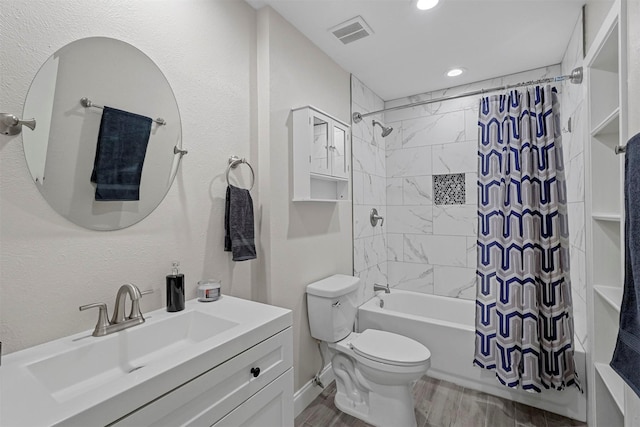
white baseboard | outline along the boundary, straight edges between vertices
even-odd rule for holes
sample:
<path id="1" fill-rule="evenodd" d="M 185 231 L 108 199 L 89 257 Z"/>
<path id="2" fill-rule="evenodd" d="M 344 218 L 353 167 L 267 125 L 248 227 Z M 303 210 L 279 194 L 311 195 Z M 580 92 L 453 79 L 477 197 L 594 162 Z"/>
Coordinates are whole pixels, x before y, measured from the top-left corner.
<path id="1" fill-rule="evenodd" d="M 323 389 L 313 383 L 313 379 L 312 379 L 294 393 L 294 416 L 296 417 L 321 393 Z M 320 375 L 321 382 L 326 387 L 336 379 L 330 364 L 325 367 Z"/>

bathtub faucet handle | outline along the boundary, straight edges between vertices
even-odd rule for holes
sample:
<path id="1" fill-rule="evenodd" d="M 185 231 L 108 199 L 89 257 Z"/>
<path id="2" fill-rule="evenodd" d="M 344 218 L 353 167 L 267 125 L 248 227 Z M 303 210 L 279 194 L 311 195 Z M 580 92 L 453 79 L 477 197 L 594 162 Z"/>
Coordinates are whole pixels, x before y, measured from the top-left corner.
<path id="1" fill-rule="evenodd" d="M 378 212 L 376 208 L 372 208 L 370 212 L 370 222 L 373 227 L 374 227 L 378 224 L 379 220 L 382 227 L 384 223 L 384 218 L 378 214 Z"/>
<path id="2" fill-rule="evenodd" d="M 386 294 L 390 293 L 390 290 L 389 285 L 387 282 L 386 286 L 375 283 L 374 284 L 374 292 L 383 290 Z"/>

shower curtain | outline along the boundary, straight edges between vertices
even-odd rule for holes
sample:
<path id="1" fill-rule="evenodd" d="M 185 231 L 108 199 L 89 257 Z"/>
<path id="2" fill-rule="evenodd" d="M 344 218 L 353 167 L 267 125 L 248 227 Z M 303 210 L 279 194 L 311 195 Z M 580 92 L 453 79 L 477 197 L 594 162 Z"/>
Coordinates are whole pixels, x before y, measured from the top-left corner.
<path id="1" fill-rule="evenodd" d="M 558 102 L 555 88 L 538 86 L 517 91 L 481 98 L 479 111 L 478 215 L 476 325 L 474 365 L 495 371 L 497 379 L 505 386 L 538 392 L 548 388 L 561 389 L 572 384 L 578 385 L 574 367 L 573 324 L 569 264 L 569 249 L 565 183 Z"/>

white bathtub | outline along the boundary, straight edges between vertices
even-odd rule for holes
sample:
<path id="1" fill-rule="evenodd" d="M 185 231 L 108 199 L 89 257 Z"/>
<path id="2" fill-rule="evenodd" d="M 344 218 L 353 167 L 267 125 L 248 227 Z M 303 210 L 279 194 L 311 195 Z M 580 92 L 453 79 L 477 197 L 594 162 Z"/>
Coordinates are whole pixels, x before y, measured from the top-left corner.
<path id="1" fill-rule="evenodd" d="M 431 367 L 426 374 L 432 377 L 452 382 L 462 386 L 505 398 L 542 409 L 581 421 L 586 421 L 586 395 L 573 386 L 567 388 L 563 391 L 545 390 L 540 394 L 507 388 L 499 383 L 493 372 L 473 366 L 475 327 L 474 329 L 475 309 L 474 301 L 443 297 L 393 289 L 390 294 L 380 293 L 358 308 L 358 331 L 372 328 L 398 333 L 416 340 L 428 347 L 431 353 Z M 583 389 L 586 384 L 586 359 L 585 352 L 579 341 L 575 339 L 575 364 Z M 384 308 L 379 307 L 381 298 L 384 302 Z"/>

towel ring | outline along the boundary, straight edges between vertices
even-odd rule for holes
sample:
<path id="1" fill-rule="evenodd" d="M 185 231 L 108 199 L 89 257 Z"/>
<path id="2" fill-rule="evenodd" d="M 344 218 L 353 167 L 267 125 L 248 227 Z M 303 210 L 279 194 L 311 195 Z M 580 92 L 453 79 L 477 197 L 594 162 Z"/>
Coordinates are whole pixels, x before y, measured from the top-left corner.
<path id="1" fill-rule="evenodd" d="M 244 158 L 240 158 L 237 156 L 231 156 L 229 159 L 229 164 L 226 171 L 226 180 L 228 185 L 231 185 L 229 181 L 229 175 L 231 168 L 235 169 L 238 165 L 243 163 L 247 165 L 251 172 L 251 185 L 248 190 L 250 191 L 253 187 L 255 183 L 255 174 L 253 169 L 249 162 Z"/>

